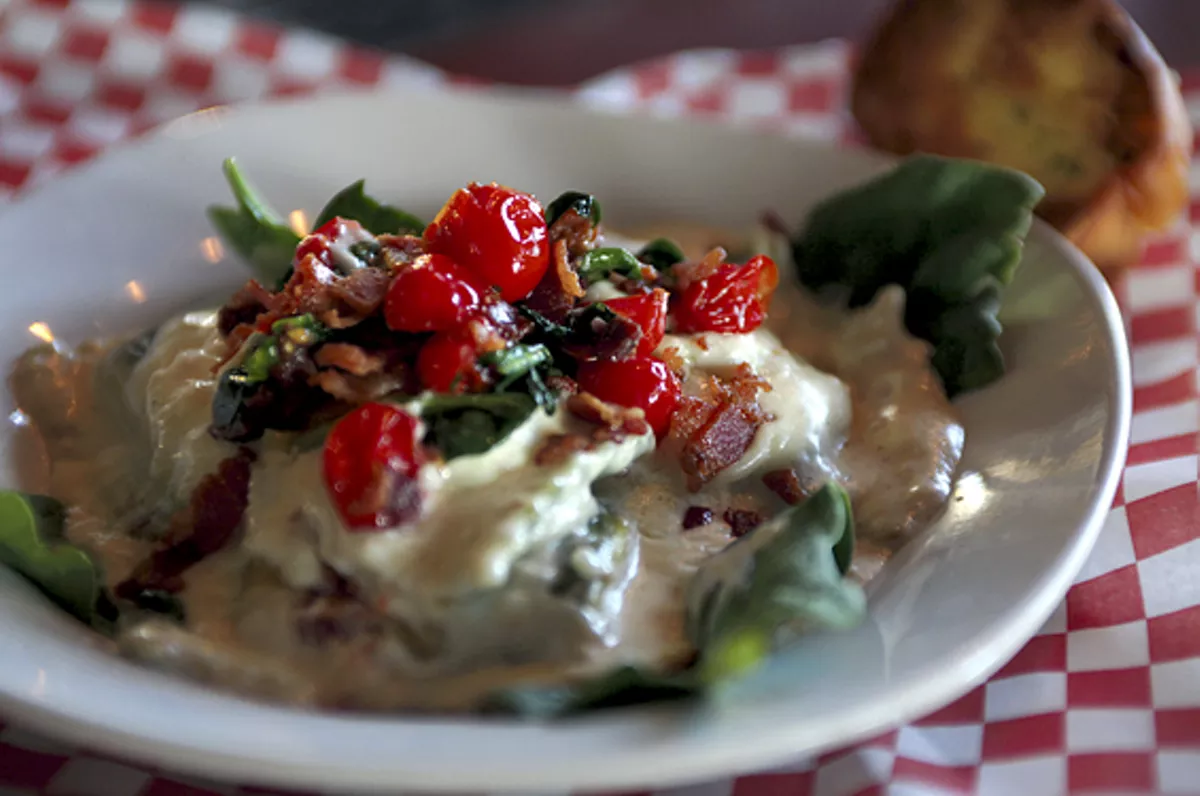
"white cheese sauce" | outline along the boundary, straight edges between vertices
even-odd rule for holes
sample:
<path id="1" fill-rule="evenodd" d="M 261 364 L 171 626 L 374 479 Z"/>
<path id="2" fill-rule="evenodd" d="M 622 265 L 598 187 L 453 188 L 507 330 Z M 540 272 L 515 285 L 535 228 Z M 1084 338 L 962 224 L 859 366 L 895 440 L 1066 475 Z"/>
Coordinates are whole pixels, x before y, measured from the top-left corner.
<path id="1" fill-rule="evenodd" d="M 124 653 L 144 662 L 255 696 L 295 703 L 387 710 L 464 710 L 497 688 L 527 681 L 556 682 L 629 661 L 657 667 L 683 663 L 692 652 L 684 631 L 684 593 L 695 567 L 731 541 L 722 511 L 743 509 L 769 516 L 784 506 L 760 481 L 771 470 L 798 468 L 844 482 L 851 492 L 863 546 L 859 574 L 868 577 L 891 548 L 929 520 L 947 499 L 963 433 L 928 364 L 928 348 L 902 328 L 903 296 L 885 290 L 871 307 L 854 314 L 832 312 L 793 289 L 785 263 L 768 328 L 742 335 L 667 335 L 659 350 L 674 349 L 686 370 L 685 390 L 695 390 L 703 374 L 726 376 L 744 364 L 771 386 L 758 399 L 768 416 L 743 457 L 695 493 L 688 492 L 672 446 L 656 447 L 652 433 L 599 442 L 553 463 L 538 462 L 537 453 L 551 435 L 585 434 L 592 428 L 560 407 L 552 417 L 538 411 L 489 452 L 422 466 L 424 512 L 419 522 L 375 532 L 355 533 L 344 527 L 323 486 L 320 449 L 295 450 L 295 436 L 271 433 L 258 444 L 242 536 L 237 543 L 187 571 L 183 596 L 190 617 L 187 630 L 157 620 L 128 628 L 119 641 Z M 12 373 L 13 394 L 36 430 L 50 492 L 73 506 L 67 534 L 98 554 L 115 584 L 152 548 L 145 539 L 235 447 L 208 434 L 222 348 L 213 313 L 194 313 L 163 325 L 143 359 L 123 370 L 112 365 L 101 346 L 83 346 L 75 357 L 47 350 L 23 357 Z M 330 637 L 314 638 L 300 627 L 314 605 L 328 599 L 331 572 L 353 587 Z M 684 531 L 681 521 L 689 507 L 711 509 L 712 522 Z M 622 295 L 609 282 L 591 286 L 588 301 Z M 334 256 L 350 256 L 347 240 Z"/>

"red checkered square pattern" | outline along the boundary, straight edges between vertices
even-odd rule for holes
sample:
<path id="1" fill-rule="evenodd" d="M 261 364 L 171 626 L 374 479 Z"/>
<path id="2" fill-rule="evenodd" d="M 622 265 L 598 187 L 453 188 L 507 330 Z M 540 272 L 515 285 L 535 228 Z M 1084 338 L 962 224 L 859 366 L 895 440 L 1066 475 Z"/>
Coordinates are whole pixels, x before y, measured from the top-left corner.
<path id="1" fill-rule="evenodd" d="M 1135 412 L 1126 474 L 1094 553 L 1058 615 L 986 683 L 921 720 L 870 741 L 764 773 L 702 787 L 703 792 L 750 796 L 851 796 L 855 794 L 1200 793 L 1200 501 L 1197 490 L 1197 338 L 1200 195 L 1185 219 L 1150 243 L 1140 265 L 1117 284 L 1132 345 Z M 0 201 L 103 150 L 117 140 L 201 107 L 278 95 L 377 85 L 447 86 L 479 84 L 404 59 L 352 48 L 308 31 L 286 31 L 208 8 L 129 0 L 0 0 Z M 662 115 L 696 114 L 851 146 L 862 144 L 844 114 L 844 90 L 851 53 L 841 41 L 767 52 L 694 51 L 612 73 L 579 87 L 577 100 L 591 106 Z M 193 780 L 105 759 L 0 724 L 0 794 L 192 796 L 273 791 Z M 1184 76 L 1183 87 L 1200 110 L 1200 72 Z"/>

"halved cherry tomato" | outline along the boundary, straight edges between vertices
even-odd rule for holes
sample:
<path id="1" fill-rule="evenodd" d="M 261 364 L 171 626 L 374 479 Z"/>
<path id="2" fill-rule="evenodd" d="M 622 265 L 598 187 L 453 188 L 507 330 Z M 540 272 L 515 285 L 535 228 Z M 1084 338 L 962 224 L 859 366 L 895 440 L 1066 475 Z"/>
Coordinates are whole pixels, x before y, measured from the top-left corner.
<path id="1" fill-rule="evenodd" d="M 631 320 L 641 328 L 642 333 L 635 354 L 641 356 L 649 356 L 664 338 L 669 296 L 665 290 L 656 289 L 649 294 L 624 297 L 606 300 L 603 303 L 615 312 Z"/>
<path id="2" fill-rule="evenodd" d="M 472 183 L 454 194 L 425 230 L 424 237 L 428 250 L 446 255 L 471 272 L 486 286 L 499 288 L 502 299 L 512 302 L 527 296 L 540 281 L 549 264 L 548 232 L 542 208 L 532 196 L 493 183 L 486 185 Z"/>
<path id="3" fill-rule="evenodd" d="M 581 390 L 589 393 L 604 401 L 623 406 L 641 408 L 649 424 L 661 440 L 670 427 L 670 420 L 680 400 L 681 385 L 679 380 L 662 361 L 651 357 L 638 356 L 623 361 L 599 360 L 581 363 L 577 375 L 577 381 Z"/>
<path id="4" fill-rule="evenodd" d="M 752 331 L 760 326 L 765 318 L 770 297 L 779 282 L 777 265 L 768 257 L 759 254 L 741 266 L 731 263 L 722 263 L 713 274 L 688 286 L 679 297 L 673 311 L 677 328 L 683 332 L 743 333 Z"/>
<path id="5" fill-rule="evenodd" d="M 486 291 L 472 274 L 445 255 L 428 254 L 419 256 L 411 265 L 398 271 L 390 285 L 385 302 L 384 315 L 388 327 L 396 331 L 419 332 L 448 330 L 460 324 L 480 307 Z"/>
<path id="6" fill-rule="evenodd" d="M 393 527 L 416 518 L 419 513 L 421 497 L 416 477 L 424 458 L 417 436 L 418 425 L 415 418 L 395 405 L 369 403 L 360 406 L 339 420 L 328 435 L 323 452 L 323 477 L 331 498 L 346 526 L 353 531 L 378 530 Z"/>
<path id="7" fill-rule="evenodd" d="M 507 343 L 499 331 L 483 317 L 475 316 L 463 324 L 452 329 L 436 333 L 422 346 L 417 359 L 417 373 L 423 387 L 434 392 L 457 393 L 478 391 L 487 385 L 487 375 L 478 366 L 478 359 L 482 354 L 505 347 Z"/>

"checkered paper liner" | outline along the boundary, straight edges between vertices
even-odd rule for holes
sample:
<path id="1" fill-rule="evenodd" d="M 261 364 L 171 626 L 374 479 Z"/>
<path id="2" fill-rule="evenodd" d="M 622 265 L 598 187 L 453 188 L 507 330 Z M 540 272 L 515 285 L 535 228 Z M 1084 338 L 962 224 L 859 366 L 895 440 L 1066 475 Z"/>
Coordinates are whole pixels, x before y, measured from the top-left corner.
<path id="1" fill-rule="evenodd" d="M 1198 365 L 1197 320 L 1200 306 L 1200 168 L 1194 167 L 1191 213 L 1151 242 L 1141 265 L 1117 285 L 1132 346 L 1135 410 L 1128 467 L 1094 552 L 1060 609 L 1034 639 L 990 681 L 934 714 L 860 745 L 750 776 L 673 791 L 706 796 L 848 796 L 866 794 L 1200 793 L 1200 502 L 1197 489 Z M 471 82 L 407 59 L 358 49 L 313 32 L 277 29 L 220 10 L 113 0 L 0 0 L 0 203 L 115 143 L 181 114 L 217 104 L 362 86 L 439 88 Z M 843 105 L 850 48 L 840 41 L 768 52 L 694 51 L 612 73 L 575 90 L 576 101 L 606 109 L 674 116 L 703 116 L 853 144 Z M 0 795 L 159 796 L 267 791 L 184 777 L 70 748 L 0 722 Z M 1183 78 L 1195 121 L 1200 123 L 1200 72 Z"/>

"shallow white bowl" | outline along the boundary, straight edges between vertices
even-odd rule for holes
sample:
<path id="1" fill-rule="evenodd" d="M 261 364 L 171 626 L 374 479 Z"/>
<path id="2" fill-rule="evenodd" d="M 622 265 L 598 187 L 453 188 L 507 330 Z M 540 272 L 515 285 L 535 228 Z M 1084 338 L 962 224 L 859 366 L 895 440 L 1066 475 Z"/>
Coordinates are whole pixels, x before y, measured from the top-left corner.
<path id="1" fill-rule="evenodd" d="M 661 785 L 745 771 L 868 736 L 948 703 L 995 671 L 1048 618 L 1087 556 L 1114 493 L 1126 448 L 1131 390 L 1124 332 L 1115 302 L 1093 265 L 1059 236 L 1038 223 L 1029 238 L 1023 267 L 1006 297 L 1003 345 L 1011 369 L 1002 381 L 959 401 L 968 429 L 962 479 L 947 514 L 891 563 L 872 587 L 870 621 L 853 633 L 811 639 L 776 659 L 717 706 L 619 711 L 552 725 L 471 719 L 410 719 L 307 713 L 249 703 L 134 667 L 96 649 L 85 630 L 54 610 L 10 572 L 0 569 L 0 714 L 89 746 L 209 776 L 300 788 L 545 790 Z M 769 207 L 796 223 L 813 200 L 880 170 L 885 161 L 857 153 L 689 122 L 622 118 L 586 112 L 558 103 L 503 96 L 364 95 L 195 114 L 44 187 L 0 215 L 7 284 L 0 296 L 0 360 L 9 361 L 32 342 L 28 325 L 40 320 L 67 342 L 148 325 L 201 297 L 232 289 L 247 276 L 238 262 L 204 258 L 205 205 L 228 200 L 219 162 L 234 154 L 277 207 L 314 212 L 332 192 L 365 175 L 369 192 L 429 215 L 452 190 L 470 180 L 496 180 L 549 197 L 572 187 L 597 193 L 614 225 L 670 217 L 720 224 L 748 224 Z M 4 429 L 0 444 L 6 462 L 12 435 Z"/>

